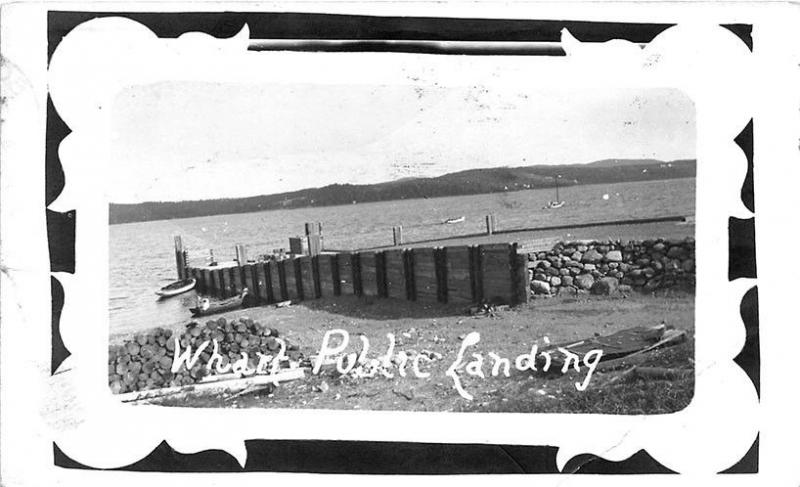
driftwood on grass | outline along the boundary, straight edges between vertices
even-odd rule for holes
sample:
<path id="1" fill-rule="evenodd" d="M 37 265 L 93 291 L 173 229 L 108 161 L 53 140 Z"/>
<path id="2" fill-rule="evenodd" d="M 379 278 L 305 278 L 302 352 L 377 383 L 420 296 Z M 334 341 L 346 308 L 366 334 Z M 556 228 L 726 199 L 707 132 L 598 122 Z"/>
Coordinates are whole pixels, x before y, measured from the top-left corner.
<path id="1" fill-rule="evenodd" d="M 616 359 L 601 361 L 597 371 L 608 371 L 620 368 L 626 366 L 631 366 L 646 360 L 647 356 L 645 354 L 658 348 L 677 344 L 686 340 L 686 332 L 681 330 L 666 330 L 657 342 L 649 346 L 635 352 Z"/>
<path id="2" fill-rule="evenodd" d="M 229 392 L 235 393 L 243 390 L 304 378 L 306 373 L 302 367 L 268 375 L 260 375 L 243 378 L 231 378 L 219 380 L 211 380 L 191 385 L 171 387 L 151 390 L 137 391 L 116 395 L 123 402 L 133 402 L 181 394 L 207 394 Z"/>

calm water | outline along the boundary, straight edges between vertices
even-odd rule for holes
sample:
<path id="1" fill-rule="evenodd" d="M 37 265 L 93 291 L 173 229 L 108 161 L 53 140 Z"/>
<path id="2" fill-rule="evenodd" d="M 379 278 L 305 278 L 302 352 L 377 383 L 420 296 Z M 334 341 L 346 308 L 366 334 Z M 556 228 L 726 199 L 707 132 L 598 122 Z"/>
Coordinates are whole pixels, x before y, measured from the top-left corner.
<path id="1" fill-rule="evenodd" d="M 402 225 L 405 241 L 411 241 L 481 232 L 485 230 L 484 215 L 496 213 L 498 229 L 524 228 L 537 226 L 677 215 L 695 215 L 695 179 L 594 185 L 561 188 L 560 195 L 568 204 L 556 212 L 541 209 L 554 195 L 552 189 L 530 190 L 506 193 L 356 204 L 344 206 L 283 210 L 115 225 L 110 226 L 110 313 L 112 334 L 126 333 L 161 325 L 170 325 L 185 321 L 189 317 L 188 306 L 193 305 L 196 298 L 193 292 L 163 301 L 156 300 L 154 290 L 176 279 L 173 236 L 181 235 L 189 253 L 189 263 L 207 263 L 210 248 L 218 261 L 233 260 L 235 244 L 246 244 L 250 257 L 270 252 L 276 248 L 288 248 L 288 237 L 303 234 L 303 223 L 313 221 L 322 222 L 326 249 L 350 249 L 392 244 L 392 226 Z M 441 225 L 442 220 L 465 215 L 466 222 L 455 225 Z"/>

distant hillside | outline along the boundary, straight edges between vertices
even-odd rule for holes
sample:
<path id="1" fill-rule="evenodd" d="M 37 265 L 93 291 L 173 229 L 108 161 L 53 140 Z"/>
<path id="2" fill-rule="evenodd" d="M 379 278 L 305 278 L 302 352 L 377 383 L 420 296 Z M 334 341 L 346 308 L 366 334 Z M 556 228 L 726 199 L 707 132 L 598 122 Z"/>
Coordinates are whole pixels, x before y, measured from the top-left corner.
<path id="1" fill-rule="evenodd" d="M 367 202 L 489 193 L 551 187 L 555 186 L 555 177 L 560 174 L 559 186 L 625 182 L 695 177 L 696 160 L 659 161 L 647 159 L 643 160 L 627 160 L 609 159 L 586 164 L 562 165 L 540 165 L 510 168 L 506 167 L 465 170 L 432 178 L 407 178 L 396 181 L 365 185 L 337 184 L 285 193 L 242 198 L 170 202 L 148 202 L 136 204 L 110 204 L 110 224 L 225 214 L 242 213 L 278 209 L 338 205 Z"/>

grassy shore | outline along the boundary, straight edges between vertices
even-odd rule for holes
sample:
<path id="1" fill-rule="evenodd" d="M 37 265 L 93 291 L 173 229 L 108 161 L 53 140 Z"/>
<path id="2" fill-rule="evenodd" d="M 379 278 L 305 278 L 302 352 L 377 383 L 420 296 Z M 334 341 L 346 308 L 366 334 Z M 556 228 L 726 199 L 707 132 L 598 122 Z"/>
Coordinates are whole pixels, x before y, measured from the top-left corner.
<path id="1" fill-rule="evenodd" d="M 553 412 L 625 414 L 656 414 L 673 412 L 684 408 L 692 399 L 694 386 L 693 373 L 684 379 L 662 380 L 632 378 L 610 381 L 619 371 L 603 373 L 596 371 L 585 391 L 578 391 L 573 384 L 586 378 L 585 367 L 579 373 L 536 375 L 528 371 L 520 372 L 513 368 L 514 357 L 529 352 L 534 342 L 543 345 L 545 337 L 554 343 L 607 334 L 630 327 L 656 325 L 662 322 L 688 333 L 689 339 L 680 345 L 650 353 L 641 365 L 693 369 L 694 294 L 663 291 L 653 295 L 632 294 L 628 296 L 600 297 L 585 295 L 532 300 L 529 304 L 498 312 L 493 316 L 467 316 L 464 306 L 414 303 L 399 300 L 340 297 L 306 302 L 286 308 L 259 307 L 226 314 L 229 319 L 245 316 L 277 329 L 308 358 L 317 355 L 326 331 L 337 329 L 346 330 L 351 339 L 350 353 L 360 348 L 359 334 L 363 334 L 370 342 L 369 358 L 385 354 L 388 343 L 387 333 L 395 334 L 397 351 L 418 352 L 427 351 L 440 358 L 421 364 L 430 377 L 420 379 L 412 373 L 390 379 L 378 374 L 370 379 L 339 375 L 331 366 L 317 374 L 270 389 L 240 396 L 207 396 L 178 400 L 166 398 L 156 403 L 167 406 L 403 410 L 428 411 Z M 446 371 L 455 360 L 465 336 L 473 331 L 480 333 L 480 342 L 466 352 L 469 361 L 473 352 L 485 357 L 484 378 L 460 374 L 463 386 L 474 398 L 470 402 L 459 395 Z M 512 360 L 511 375 L 492 377 L 489 351 Z"/>

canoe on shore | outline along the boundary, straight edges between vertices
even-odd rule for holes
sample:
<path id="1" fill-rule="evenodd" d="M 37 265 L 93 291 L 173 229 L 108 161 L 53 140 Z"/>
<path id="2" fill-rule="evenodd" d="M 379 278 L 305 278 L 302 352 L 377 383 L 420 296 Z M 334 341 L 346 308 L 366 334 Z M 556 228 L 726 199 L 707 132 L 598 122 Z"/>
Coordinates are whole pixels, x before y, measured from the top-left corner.
<path id="1" fill-rule="evenodd" d="M 165 298 L 178 295 L 189 291 L 195 287 L 196 279 L 191 278 L 189 279 L 181 280 L 173 282 L 159 289 L 156 293 L 160 298 Z"/>

